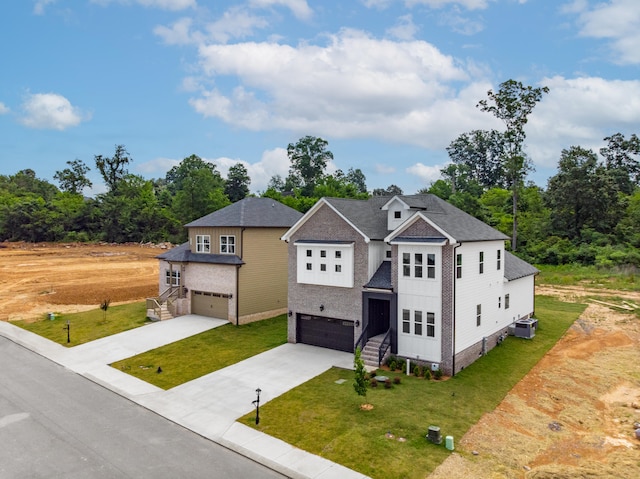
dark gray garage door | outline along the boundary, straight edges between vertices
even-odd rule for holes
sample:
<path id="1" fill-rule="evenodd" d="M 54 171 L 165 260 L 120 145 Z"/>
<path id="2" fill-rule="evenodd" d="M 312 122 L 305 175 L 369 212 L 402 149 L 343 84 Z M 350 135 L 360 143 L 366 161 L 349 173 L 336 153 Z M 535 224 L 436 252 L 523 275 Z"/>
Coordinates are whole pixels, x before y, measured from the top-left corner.
<path id="1" fill-rule="evenodd" d="M 229 295 L 223 294 L 199 291 L 192 291 L 191 313 L 194 314 L 222 319 L 228 319 Z"/>
<path id="2" fill-rule="evenodd" d="M 354 352 L 354 322 L 345 320 L 301 314 L 297 314 L 297 342 L 343 351 L 350 352 Z"/>

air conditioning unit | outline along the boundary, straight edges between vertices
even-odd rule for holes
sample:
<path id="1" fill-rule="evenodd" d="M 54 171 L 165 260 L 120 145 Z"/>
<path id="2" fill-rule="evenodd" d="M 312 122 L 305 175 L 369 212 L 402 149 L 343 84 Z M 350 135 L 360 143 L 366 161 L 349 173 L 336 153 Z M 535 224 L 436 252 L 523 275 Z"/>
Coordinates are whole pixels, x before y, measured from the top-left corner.
<path id="1" fill-rule="evenodd" d="M 538 320 L 533 318 L 527 318 L 518 320 L 511 324 L 508 329 L 510 335 L 521 338 L 532 339 L 535 335 L 536 330 L 538 326 Z"/>

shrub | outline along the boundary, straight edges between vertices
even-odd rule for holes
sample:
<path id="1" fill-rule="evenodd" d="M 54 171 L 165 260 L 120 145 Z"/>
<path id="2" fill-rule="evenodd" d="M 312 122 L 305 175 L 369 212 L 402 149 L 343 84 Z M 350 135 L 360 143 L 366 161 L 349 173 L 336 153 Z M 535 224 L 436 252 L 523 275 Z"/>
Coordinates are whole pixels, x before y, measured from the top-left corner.
<path id="1" fill-rule="evenodd" d="M 425 379 L 429 380 L 432 379 L 432 375 L 430 369 L 426 368 L 424 370 L 424 375 Z"/>
<path id="2" fill-rule="evenodd" d="M 378 384 L 378 381 L 374 378 L 373 377 L 370 381 L 370 387 L 375 388 L 377 388 Z"/>
<path id="3" fill-rule="evenodd" d="M 392 387 L 392 383 L 390 379 L 388 378 L 387 378 L 384 383 L 384 387 L 387 389 L 390 389 Z"/>
<path id="4" fill-rule="evenodd" d="M 395 376 L 393 379 L 393 383 L 396 384 L 400 384 L 401 382 L 401 377 L 399 376 Z"/>
<path id="5" fill-rule="evenodd" d="M 407 365 L 405 361 L 403 361 L 401 366 L 401 370 L 404 375 L 406 372 Z"/>
<path id="6" fill-rule="evenodd" d="M 396 357 L 392 355 L 390 355 L 386 360 L 386 365 L 390 367 L 391 366 L 391 362 L 396 362 Z"/>
<path id="7" fill-rule="evenodd" d="M 395 371 L 397 366 L 395 359 L 389 362 L 389 368 L 391 371 Z"/>
<path id="8" fill-rule="evenodd" d="M 415 365 L 414 364 L 413 371 L 414 376 L 419 377 L 422 375 L 422 369 L 419 365 Z"/>
<path id="9" fill-rule="evenodd" d="M 440 380 L 442 378 L 443 374 L 442 370 L 440 369 L 439 369 L 435 371 L 433 376 L 436 380 Z"/>

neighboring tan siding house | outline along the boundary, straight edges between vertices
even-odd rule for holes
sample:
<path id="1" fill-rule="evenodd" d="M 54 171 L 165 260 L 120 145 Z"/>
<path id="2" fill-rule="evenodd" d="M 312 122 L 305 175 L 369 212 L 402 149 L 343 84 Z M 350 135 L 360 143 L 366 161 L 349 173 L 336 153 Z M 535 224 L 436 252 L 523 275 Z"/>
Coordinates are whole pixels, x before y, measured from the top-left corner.
<path id="1" fill-rule="evenodd" d="M 454 374 L 494 347 L 515 320 L 532 317 L 534 309 L 534 278 L 538 270 L 504 250 L 507 236 L 433 195 L 400 195 L 391 197 L 373 197 L 367 200 L 322 198 L 282 237 L 289 246 L 289 340 L 352 352 L 356 346 L 364 346 L 373 338 L 378 341 L 386 337 L 392 354 L 441 368 L 445 374 Z"/>
<path id="2" fill-rule="evenodd" d="M 159 256 L 160 293 L 177 287 L 181 297 L 173 302 L 175 315 L 191 313 L 225 319 L 237 325 L 271 317 L 286 312 L 287 304 L 287 247 L 279 238 L 303 215 L 295 210 L 272 199 L 249 197 L 187 224 L 189 241 Z"/>

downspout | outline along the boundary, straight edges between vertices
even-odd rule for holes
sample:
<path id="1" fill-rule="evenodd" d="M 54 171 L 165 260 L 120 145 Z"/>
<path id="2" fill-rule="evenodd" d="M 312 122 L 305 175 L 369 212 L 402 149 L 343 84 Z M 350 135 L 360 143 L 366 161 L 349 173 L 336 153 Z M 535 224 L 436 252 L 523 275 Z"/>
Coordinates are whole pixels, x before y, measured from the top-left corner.
<path id="1" fill-rule="evenodd" d="M 238 265 L 236 269 L 236 295 L 235 302 L 236 326 L 239 326 L 239 277 L 240 267 L 243 265 Z M 244 240 L 243 235 L 246 228 L 241 228 L 240 241 L 240 259 L 242 260 L 243 256 L 244 244 Z"/>
<path id="2" fill-rule="evenodd" d="M 457 243 L 453 249 L 453 254 L 452 261 L 453 265 L 452 278 L 453 283 L 452 294 L 453 298 L 452 299 L 452 377 L 455 376 L 456 371 L 455 366 L 456 337 L 456 289 L 457 279 L 456 275 L 457 263 L 457 254 L 456 252 L 458 247 L 461 246 L 461 243 Z"/>

